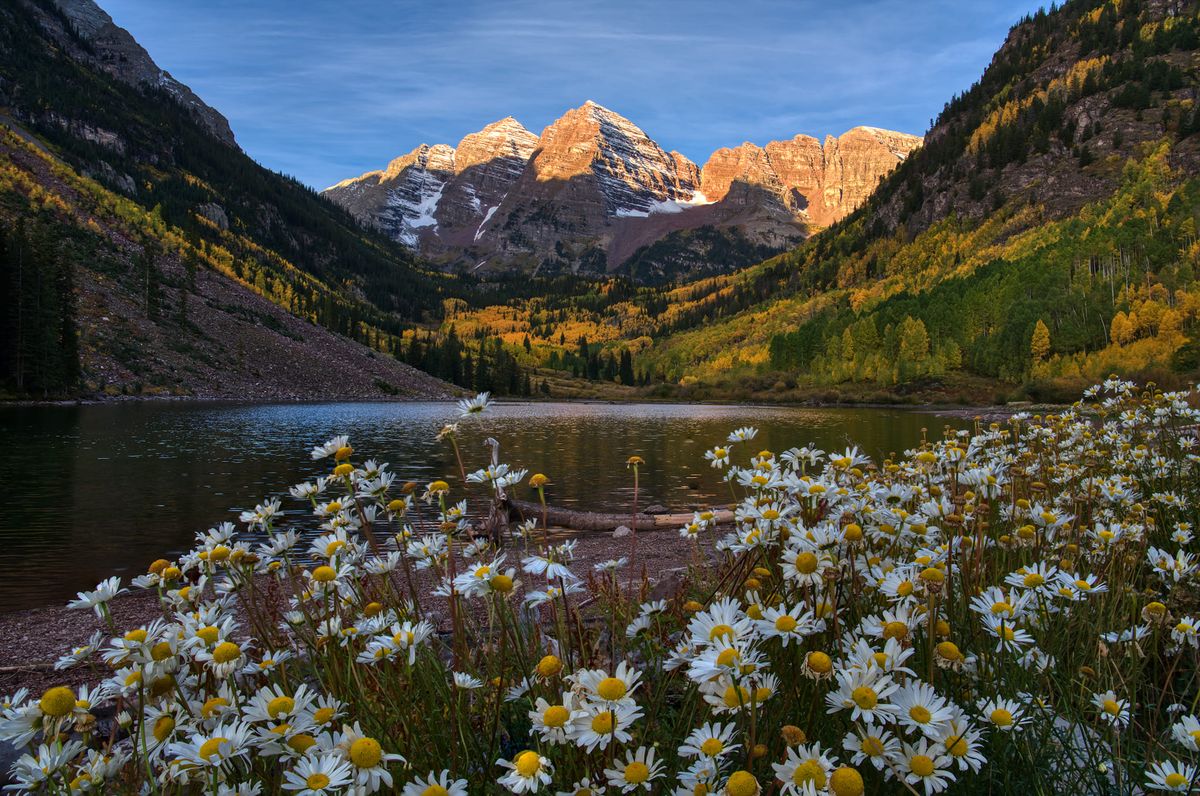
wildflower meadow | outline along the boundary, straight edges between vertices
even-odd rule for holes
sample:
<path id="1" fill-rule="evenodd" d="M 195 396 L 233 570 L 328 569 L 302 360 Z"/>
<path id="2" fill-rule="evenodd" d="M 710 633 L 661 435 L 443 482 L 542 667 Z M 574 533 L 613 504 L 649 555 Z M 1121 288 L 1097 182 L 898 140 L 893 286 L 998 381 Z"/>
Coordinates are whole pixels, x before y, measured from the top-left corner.
<path id="1" fill-rule="evenodd" d="M 868 793 L 1184 793 L 1200 791 L 1200 644 L 1196 541 L 1200 456 L 1192 397 L 1112 378 L 1057 415 L 1020 415 L 912 442 L 912 448 L 875 462 L 858 449 L 759 451 L 753 427 L 735 430 L 705 455 L 730 486 L 726 511 L 698 511 L 679 531 L 693 547 L 670 578 L 647 575 L 637 553 L 647 531 L 612 540 L 612 559 L 580 570 L 573 541 L 545 528 L 545 514 L 509 524 L 502 507 L 516 493 L 545 507 L 561 474 L 534 474 L 499 461 L 468 462 L 453 424 L 440 434 L 458 462 L 456 477 L 417 486 L 369 457 L 370 441 L 337 437 L 312 449 L 313 479 L 290 488 L 291 499 L 315 517 L 301 534 L 275 498 L 201 534 L 186 556 L 155 562 L 129 585 L 156 593 L 162 616 L 140 627 L 117 627 L 108 604 L 127 589 L 114 577 L 70 605 L 95 612 L 110 628 L 58 660 L 64 682 L 89 684 L 0 697 L 0 738 L 25 750 L 10 773 L 18 793 L 402 794 L 436 796 L 496 793 L 853 796 Z M 487 395 L 461 403 L 462 423 L 487 424 Z M 624 461 L 631 484 L 655 462 Z"/>

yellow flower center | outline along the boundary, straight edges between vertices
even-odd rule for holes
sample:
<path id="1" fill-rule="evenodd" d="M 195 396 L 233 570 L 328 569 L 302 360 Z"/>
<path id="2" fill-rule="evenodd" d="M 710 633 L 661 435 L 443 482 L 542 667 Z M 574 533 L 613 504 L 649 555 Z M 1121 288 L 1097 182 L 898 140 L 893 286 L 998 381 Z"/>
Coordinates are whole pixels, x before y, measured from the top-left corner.
<path id="1" fill-rule="evenodd" d="M 206 719 L 210 718 L 221 708 L 229 706 L 228 700 L 222 697 L 214 697 L 205 702 L 201 709 L 202 717 Z"/>
<path id="2" fill-rule="evenodd" d="M 865 710 L 872 710 L 878 703 L 878 698 L 876 692 L 868 686 L 863 685 L 858 687 L 853 690 L 851 695 L 852 699 L 857 706 Z"/>
<path id="3" fill-rule="evenodd" d="M 320 725 L 326 724 L 332 720 L 335 714 L 335 710 L 330 707 L 322 707 L 315 711 L 313 715 L 314 722 Z"/>
<path id="4" fill-rule="evenodd" d="M 834 771 L 830 777 L 829 786 L 830 792 L 836 796 L 862 796 L 865 789 L 863 779 L 857 770 L 848 766 L 842 766 Z"/>
<path id="5" fill-rule="evenodd" d="M 312 571 L 312 579 L 320 583 L 326 583 L 331 582 L 336 579 L 337 575 L 336 571 L 331 566 L 323 565 L 316 568 Z"/>
<path id="6" fill-rule="evenodd" d="M 1045 578 L 1040 574 L 1036 572 L 1032 572 L 1024 576 L 1023 583 L 1028 588 L 1036 588 L 1042 586 L 1045 582 Z"/>
<path id="7" fill-rule="evenodd" d="M 888 639 L 894 638 L 903 640 L 902 639 L 906 638 L 909 632 L 908 626 L 905 623 L 897 621 L 892 621 L 885 624 L 883 631 L 883 638 Z"/>
<path id="8" fill-rule="evenodd" d="M 792 777 L 793 783 L 798 786 L 809 784 L 813 785 L 816 790 L 824 789 L 826 784 L 826 774 L 824 769 L 816 759 L 809 759 L 799 764 L 794 770 Z"/>
<path id="9" fill-rule="evenodd" d="M 1002 727 L 1011 726 L 1014 720 L 1011 712 L 1003 708 L 997 708 L 991 712 L 990 717 L 991 722 L 996 725 Z"/>
<path id="10" fill-rule="evenodd" d="M 172 716 L 168 715 L 161 715 L 155 722 L 153 728 L 153 734 L 157 742 L 162 743 L 169 737 L 174 730 L 176 723 Z"/>
<path id="11" fill-rule="evenodd" d="M 63 686 L 58 686 L 46 691 L 39 702 L 39 706 L 44 715 L 57 718 L 64 716 L 72 712 L 76 705 L 76 697 L 72 690 Z"/>
<path id="12" fill-rule="evenodd" d="M 645 782 L 649 779 L 650 771 L 647 765 L 639 761 L 635 761 L 630 763 L 625 767 L 624 774 L 625 781 L 630 784 L 640 784 Z"/>
<path id="13" fill-rule="evenodd" d="M 513 587 L 513 579 L 507 575 L 499 574 L 491 577 L 489 584 L 494 591 L 502 593 L 507 593 L 512 591 Z"/>
<path id="14" fill-rule="evenodd" d="M 912 595 L 915 588 L 913 583 L 909 580 L 905 580 L 900 582 L 897 588 L 897 594 L 902 597 L 908 597 Z"/>
<path id="15" fill-rule="evenodd" d="M 915 705 L 909 709 L 909 717 L 919 724 L 927 724 L 931 719 L 931 712 L 923 706 L 919 705 Z"/>
<path id="16" fill-rule="evenodd" d="M 949 746 L 947 748 L 947 752 L 954 757 L 962 757 L 968 754 L 969 750 L 969 746 L 965 738 L 960 736 Z"/>
<path id="17" fill-rule="evenodd" d="M 872 757 L 878 757 L 884 754 L 885 748 L 881 739 L 875 736 L 868 736 L 862 739 L 861 747 L 863 752 Z"/>
<path id="18" fill-rule="evenodd" d="M 289 714 L 294 710 L 295 704 L 294 700 L 290 697 L 286 696 L 278 696 L 268 702 L 267 709 L 267 714 L 273 718 L 277 718 L 283 714 Z"/>
<path id="19" fill-rule="evenodd" d="M 531 751 L 526 751 L 518 755 L 514 762 L 516 771 L 523 777 L 530 778 L 534 776 L 540 771 L 542 766 L 540 757 L 537 752 Z"/>
<path id="20" fill-rule="evenodd" d="M 199 757 L 207 761 L 219 752 L 220 745 L 228 741 L 228 739 L 223 737 L 215 737 L 205 741 L 198 750 Z"/>
<path id="21" fill-rule="evenodd" d="M 323 773 L 318 772 L 308 775 L 306 781 L 306 785 L 309 790 L 319 790 L 327 787 L 330 783 L 330 778 Z"/>
<path id="22" fill-rule="evenodd" d="M 127 632 L 123 635 L 125 640 L 137 643 L 144 643 L 147 637 L 147 631 L 141 627 Z"/>
<path id="23" fill-rule="evenodd" d="M 784 614 L 777 618 L 775 625 L 776 630 L 782 633 L 789 633 L 795 630 L 798 624 L 797 620 L 789 614 Z"/>
<path id="24" fill-rule="evenodd" d="M 166 640 L 155 644 L 151 650 L 151 656 L 154 661 L 159 662 L 163 661 L 170 657 L 173 653 L 170 644 Z"/>
<path id="25" fill-rule="evenodd" d="M 350 747 L 349 754 L 350 760 L 356 767 L 365 769 L 377 766 L 382 758 L 382 750 L 380 745 L 375 739 L 368 737 L 362 737 L 353 742 Z"/>
<path id="26" fill-rule="evenodd" d="M 710 631 L 709 640 L 712 641 L 722 638 L 727 638 L 732 639 L 735 635 L 732 626 L 725 624 L 717 624 Z"/>
<path id="27" fill-rule="evenodd" d="M 614 719 L 612 711 L 603 711 L 595 715 L 592 720 L 590 725 L 593 732 L 602 735 L 613 732 L 614 726 Z"/>
<path id="28" fill-rule="evenodd" d="M 569 716 L 569 711 L 563 706 L 559 705 L 555 705 L 548 708 L 544 711 L 542 719 L 545 726 L 557 728 L 564 726 Z"/>
<path id="29" fill-rule="evenodd" d="M 742 686 L 731 686 L 726 687 L 723 697 L 723 701 L 726 707 L 731 708 L 736 708 L 750 701 L 750 693 L 748 689 Z"/>
<path id="30" fill-rule="evenodd" d="M 449 796 L 448 790 L 442 786 L 436 783 L 428 786 L 421 792 L 420 796 Z"/>
<path id="31" fill-rule="evenodd" d="M 715 757 L 723 751 L 724 747 L 724 743 L 719 738 L 709 738 L 702 743 L 699 750 L 705 755 L 709 757 Z"/>
<path id="32" fill-rule="evenodd" d="M 726 793 L 730 796 L 755 796 L 759 791 L 759 784 L 755 777 L 749 772 L 743 770 L 733 773 L 729 778 L 726 785 Z"/>
<path id="33" fill-rule="evenodd" d="M 1177 772 L 1171 772 L 1164 777 L 1164 783 L 1171 788 L 1179 788 L 1186 784 L 1188 780 L 1184 775 Z"/>
<path id="34" fill-rule="evenodd" d="M 794 565 L 797 571 L 806 575 L 813 574 L 816 570 L 818 566 L 818 557 L 812 552 L 805 551 L 796 555 Z"/>
<path id="35" fill-rule="evenodd" d="M 716 661 L 719 666 L 729 667 L 733 665 L 739 660 L 740 656 L 737 650 L 733 648 L 727 648 L 717 655 Z"/>
<path id="36" fill-rule="evenodd" d="M 606 677 L 601 680 L 597 686 L 597 694 L 603 699 L 607 701 L 615 701 L 619 700 L 625 696 L 627 692 L 627 687 L 624 681 L 615 677 Z"/>
<path id="37" fill-rule="evenodd" d="M 832 669 L 832 660 L 827 654 L 819 651 L 815 651 L 808 654 L 806 660 L 806 664 L 809 669 L 819 674 L 828 674 Z"/>
<path id="38" fill-rule="evenodd" d="M 1121 711 L 1120 705 L 1115 700 L 1109 699 L 1105 699 L 1102 703 L 1102 708 L 1104 712 L 1114 716 L 1118 715 Z"/>
<path id="39" fill-rule="evenodd" d="M 226 641 L 218 645 L 213 652 L 213 661 L 219 664 L 224 664 L 236 660 L 241 654 L 241 650 L 239 646 L 232 642 Z"/>
<path id="40" fill-rule="evenodd" d="M 553 655 L 547 655 L 540 660 L 536 667 L 539 675 L 546 678 L 551 677 L 559 673 L 562 668 L 562 661 Z"/>
<path id="41" fill-rule="evenodd" d="M 917 754 L 913 756 L 910 761 L 910 768 L 913 773 L 920 777 L 927 777 L 933 774 L 935 769 L 934 762 L 929 756 Z"/>
<path id="42" fill-rule="evenodd" d="M 196 636 L 204 641 L 206 645 L 212 645 L 219 639 L 219 629 L 214 626 L 205 626 L 196 631 Z"/>
<path id="43" fill-rule="evenodd" d="M 288 740 L 287 744 L 292 750 L 302 754 L 316 744 L 316 739 L 310 734 L 300 733 Z"/>

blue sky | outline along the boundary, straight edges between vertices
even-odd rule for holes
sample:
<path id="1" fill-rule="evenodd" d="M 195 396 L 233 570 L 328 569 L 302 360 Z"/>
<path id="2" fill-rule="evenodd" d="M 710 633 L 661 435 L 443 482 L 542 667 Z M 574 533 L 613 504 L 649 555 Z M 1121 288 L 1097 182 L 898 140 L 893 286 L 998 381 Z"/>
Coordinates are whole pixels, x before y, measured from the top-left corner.
<path id="1" fill-rule="evenodd" d="M 439 4 L 398 0 L 98 0 L 118 24 L 129 29 L 159 63 L 228 117 L 241 146 L 258 161 L 318 188 L 381 166 L 422 143 L 456 143 L 462 136 L 510 114 L 536 133 L 568 109 L 591 99 L 630 118 L 660 144 L 702 163 L 714 149 L 748 140 L 760 144 L 802 133 L 823 137 L 863 124 L 922 134 L 947 100 L 976 80 L 1014 22 L 1041 4 L 1032 0 L 842 0 L 838 2 L 739 0 L 609 0 L 605 2 L 551 2 L 547 0 L 442 0 Z"/>

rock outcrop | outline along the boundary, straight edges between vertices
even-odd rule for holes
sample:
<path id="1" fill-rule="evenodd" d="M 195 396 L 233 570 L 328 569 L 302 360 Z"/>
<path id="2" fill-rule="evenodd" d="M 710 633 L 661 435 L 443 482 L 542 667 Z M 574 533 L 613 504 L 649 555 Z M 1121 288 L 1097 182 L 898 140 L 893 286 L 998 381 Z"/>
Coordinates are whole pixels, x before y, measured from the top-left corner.
<path id="1" fill-rule="evenodd" d="M 147 52 L 127 30 L 116 25 L 110 16 L 92 0 L 53 0 L 55 5 L 82 39 L 88 43 L 93 51 L 95 65 L 125 83 L 160 89 L 172 96 L 179 104 L 188 109 L 214 136 L 231 146 L 237 146 L 236 141 L 227 119 L 220 113 L 204 102 L 187 86 L 159 67 Z"/>
<path id="2" fill-rule="evenodd" d="M 666 152 L 630 120 L 591 101 L 564 114 L 536 137 L 510 116 L 464 138 L 457 147 L 423 145 L 380 170 L 341 182 L 324 192 L 365 223 L 372 225 L 449 267 L 541 269 L 604 272 L 616 269 L 635 252 L 675 232 L 703 227 L 732 230 L 749 245 L 783 250 L 819 227 L 830 225 L 857 208 L 890 170 L 921 142 L 920 137 L 862 126 L 821 142 L 806 135 L 760 147 L 750 143 L 716 151 L 701 168 L 678 152 Z"/>

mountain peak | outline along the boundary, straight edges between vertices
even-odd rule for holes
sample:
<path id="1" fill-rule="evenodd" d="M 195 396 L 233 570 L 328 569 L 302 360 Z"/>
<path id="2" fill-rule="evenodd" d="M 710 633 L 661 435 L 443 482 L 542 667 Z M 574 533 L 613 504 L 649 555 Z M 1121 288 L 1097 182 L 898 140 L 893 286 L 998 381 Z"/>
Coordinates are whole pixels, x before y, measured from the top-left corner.
<path id="1" fill-rule="evenodd" d="M 460 141 L 456 150 L 455 169 L 460 172 L 470 167 L 499 159 L 521 160 L 521 166 L 531 156 L 537 145 L 538 137 L 527 129 L 511 115 L 487 125 L 479 131 L 465 136 Z"/>
<path id="2" fill-rule="evenodd" d="M 670 231 L 702 225 L 750 225 L 763 242 L 777 247 L 803 237 L 809 224 L 827 225 L 853 209 L 909 148 L 901 135 L 864 128 L 822 141 L 806 136 L 760 146 L 748 141 L 716 151 L 702 168 L 681 154 L 666 151 L 630 120 L 590 99 L 553 120 L 537 137 L 510 115 L 462 138 L 457 147 L 424 145 L 389 164 L 388 169 L 336 185 L 328 194 L 358 217 L 384 229 L 389 235 L 446 262 L 536 263 L 574 257 L 596 248 L 616 266 L 639 246 L 653 242 Z"/>

